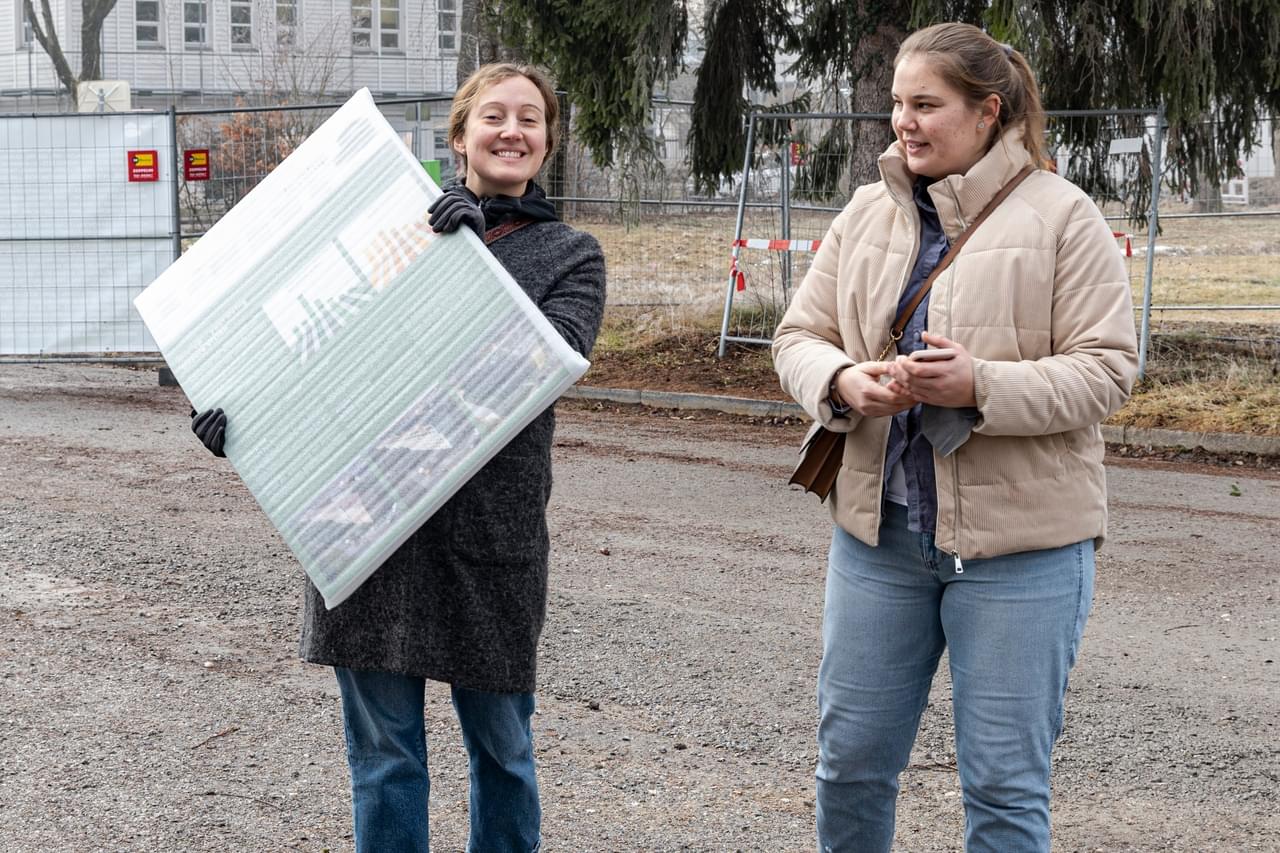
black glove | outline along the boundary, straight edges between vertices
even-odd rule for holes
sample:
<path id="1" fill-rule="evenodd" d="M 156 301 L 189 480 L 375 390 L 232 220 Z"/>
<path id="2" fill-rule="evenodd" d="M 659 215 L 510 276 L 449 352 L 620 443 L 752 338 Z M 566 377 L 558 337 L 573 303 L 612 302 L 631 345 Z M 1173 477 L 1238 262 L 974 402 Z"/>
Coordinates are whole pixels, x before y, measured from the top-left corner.
<path id="1" fill-rule="evenodd" d="M 429 217 L 428 224 L 437 233 L 453 233 L 463 223 L 479 236 L 483 236 L 485 225 L 484 215 L 480 207 L 478 198 L 463 185 L 459 184 L 451 187 L 435 200 L 428 209 Z"/>
<path id="2" fill-rule="evenodd" d="M 192 409 L 192 430 L 208 450 L 216 457 L 225 457 L 224 445 L 227 417 L 221 408 L 216 408 L 198 414 Z"/>

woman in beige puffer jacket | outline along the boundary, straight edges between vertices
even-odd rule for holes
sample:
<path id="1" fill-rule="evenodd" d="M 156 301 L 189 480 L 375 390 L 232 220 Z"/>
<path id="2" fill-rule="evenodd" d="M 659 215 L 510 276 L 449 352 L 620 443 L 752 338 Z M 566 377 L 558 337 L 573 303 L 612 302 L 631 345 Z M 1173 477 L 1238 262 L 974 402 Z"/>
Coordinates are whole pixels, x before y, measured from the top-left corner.
<path id="1" fill-rule="evenodd" d="M 782 387 L 819 422 L 848 436 L 830 507 L 836 524 L 829 561 L 819 696 L 818 836 L 821 850 L 888 850 L 893 836 L 893 804 L 941 651 L 949 648 L 967 850 L 1049 850 L 1049 755 L 1061 726 L 1062 700 L 1092 597 L 1094 547 L 1106 534 L 1106 500 L 1100 422 L 1123 405 L 1136 375 L 1136 347 L 1129 282 L 1110 230 L 1094 203 L 1074 185 L 1046 171 L 1034 171 L 984 221 L 914 312 L 893 361 L 876 361 L 890 339 L 890 327 L 948 248 L 995 195 L 1028 164 L 1042 164 L 1043 115 L 1034 78 L 1023 56 L 969 25 L 943 24 L 913 33 L 895 59 L 893 126 L 897 139 L 880 159 L 881 182 L 862 187 L 835 220 L 774 337 L 773 353 Z M 955 351 L 947 361 L 913 361 L 909 355 L 930 345 Z"/>

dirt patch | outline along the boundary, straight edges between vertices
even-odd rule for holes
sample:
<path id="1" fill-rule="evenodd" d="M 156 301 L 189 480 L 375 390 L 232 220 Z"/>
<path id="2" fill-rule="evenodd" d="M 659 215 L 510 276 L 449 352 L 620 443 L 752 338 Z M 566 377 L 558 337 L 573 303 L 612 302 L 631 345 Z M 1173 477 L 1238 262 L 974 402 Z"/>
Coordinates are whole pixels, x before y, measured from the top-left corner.
<path id="1" fill-rule="evenodd" d="M 760 346 L 729 345 L 724 359 L 718 357 L 718 336 L 702 331 L 647 339 L 642 338 L 596 348 L 592 356 L 592 365 L 582 384 L 603 387 L 712 394 L 767 400 L 784 400 L 785 396 L 779 385 L 768 348 Z"/>

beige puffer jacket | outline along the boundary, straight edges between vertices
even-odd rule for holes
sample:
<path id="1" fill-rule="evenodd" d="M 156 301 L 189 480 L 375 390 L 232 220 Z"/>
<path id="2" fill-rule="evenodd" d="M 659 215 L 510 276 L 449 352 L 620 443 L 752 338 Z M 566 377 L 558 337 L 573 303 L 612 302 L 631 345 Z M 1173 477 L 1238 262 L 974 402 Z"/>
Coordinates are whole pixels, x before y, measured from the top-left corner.
<path id="1" fill-rule="evenodd" d="M 964 345 L 974 357 L 975 393 L 981 418 L 969 440 L 947 459 L 935 454 L 938 507 L 935 541 L 939 548 L 967 559 L 1061 546 L 1094 537 L 1100 545 L 1106 531 L 1106 496 L 1100 423 L 1126 401 L 1137 372 L 1134 318 L 1127 272 L 1110 229 L 1092 200 L 1070 182 L 1040 170 L 1027 177 L 972 236 L 953 263 L 933 284 L 927 327 Z M 834 221 L 774 336 L 773 356 L 783 389 L 829 429 L 848 432 L 842 469 L 829 502 L 835 523 L 867 544 L 878 545 L 885 457 L 890 417 L 834 417 L 827 400 L 829 383 L 840 367 L 876 358 L 889 340 L 889 330 L 918 251 L 919 222 L 905 160 L 896 142 L 879 160 L 883 181 L 861 187 Z M 954 242 L 987 203 L 1030 160 L 1018 130 L 1010 130 L 967 173 L 937 181 L 929 190 L 948 238 Z"/>

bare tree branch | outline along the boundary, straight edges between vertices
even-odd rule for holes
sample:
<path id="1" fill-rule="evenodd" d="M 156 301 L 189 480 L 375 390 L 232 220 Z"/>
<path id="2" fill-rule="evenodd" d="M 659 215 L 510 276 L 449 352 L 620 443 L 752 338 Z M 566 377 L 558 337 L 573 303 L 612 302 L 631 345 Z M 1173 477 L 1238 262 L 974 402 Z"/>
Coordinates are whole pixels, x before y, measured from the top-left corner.
<path id="1" fill-rule="evenodd" d="M 58 79 L 68 91 L 73 104 L 78 103 L 78 85 L 80 81 L 98 79 L 101 75 L 101 31 L 105 19 L 115 7 L 117 0 L 82 0 L 81 52 L 80 71 L 78 75 L 74 72 L 58 37 L 49 0 L 40 0 L 42 14 L 37 18 L 32 0 L 22 0 L 26 18 L 31 24 L 33 35 L 52 62 Z"/>
<path id="2" fill-rule="evenodd" d="M 37 41 L 52 61 L 58 78 L 71 93 L 74 101 L 77 80 L 63 52 L 53 21 L 49 0 L 41 0 L 42 25 L 34 10 L 32 0 L 23 0 L 25 14 Z"/>

